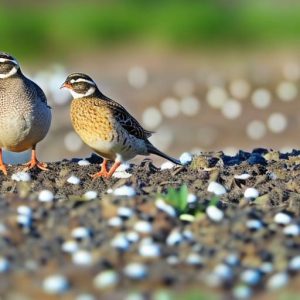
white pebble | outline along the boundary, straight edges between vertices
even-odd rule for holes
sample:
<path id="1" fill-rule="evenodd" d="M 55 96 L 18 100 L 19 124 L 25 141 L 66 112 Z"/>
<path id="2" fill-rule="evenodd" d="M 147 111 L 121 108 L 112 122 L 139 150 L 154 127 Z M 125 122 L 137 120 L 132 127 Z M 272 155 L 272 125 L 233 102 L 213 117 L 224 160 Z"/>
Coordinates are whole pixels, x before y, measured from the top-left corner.
<path id="1" fill-rule="evenodd" d="M 132 197 L 136 195 L 136 193 L 133 187 L 125 185 L 115 189 L 113 193 L 115 194 L 113 195 L 120 196 L 125 196 Z"/>
<path id="2" fill-rule="evenodd" d="M 58 275 L 53 275 L 48 277 L 44 279 L 43 284 L 43 288 L 46 293 L 53 294 L 61 294 L 65 292 L 69 289 L 69 283 L 65 276 L 57 274 Z"/>
<path id="3" fill-rule="evenodd" d="M 225 281 L 230 280 L 232 278 L 233 274 L 232 269 L 228 266 L 225 264 L 218 264 L 214 269 L 214 274 L 218 276 L 221 279 Z"/>
<path id="4" fill-rule="evenodd" d="M 256 270 L 250 269 L 243 271 L 240 276 L 241 280 L 242 281 L 247 284 L 252 285 L 256 285 L 260 282 L 261 278 L 261 274 Z"/>
<path id="5" fill-rule="evenodd" d="M 181 164 L 185 165 L 191 162 L 192 160 L 192 155 L 190 154 L 191 153 L 185 152 L 180 155 L 179 159 L 181 163 Z"/>
<path id="6" fill-rule="evenodd" d="M 234 294 L 235 299 L 242 299 L 242 300 L 251 298 L 252 294 L 252 292 L 251 288 L 246 285 L 239 285 L 235 287 L 234 286 L 233 292 L 233 296 Z"/>
<path id="7" fill-rule="evenodd" d="M 132 209 L 127 207 L 119 207 L 117 211 L 117 214 L 121 217 L 128 218 L 132 217 L 134 213 Z"/>
<path id="8" fill-rule="evenodd" d="M 180 108 L 183 114 L 187 115 L 188 116 L 195 116 L 197 115 L 200 108 L 201 108 L 201 104 L 199 100 L 196 97 L 192 96 L 188 96 L 183 98 L 182 98 L 180 102 Z"/>
<path id="9" fill-rule="evenodd" d="M 96 300 L 96 298 L 91 294 L 82 294 L 78 295 L 75 299 L 76 300 Z"/>
<path id="10" fill-rule="evenodd" d="M 148 270 L 146 266 L 142 264 L 138 263 L 131 263 L 127 265 L 126 265 L 124 269 L 124 274 L 130 278 L 136 280 L 142 279 L 146 277 L 148 273 Z"/>
<path id="11" fill-rule="evenodd" d="M 222 195 L 226 193 L 226 190 L 223 185 L 220 184 L 214 181 L 211 181 L 208 186 L 207 191 L 210 192 L 214 193 L 216 195 Z"/>
<path id="12" fill-rule="evenodd" d="M 160 107 L 162 112 L 166 117 L 170 118 L 174 118 L 178 116 L 180 112 L 180 105 L 177 99 L 176 98 L 168 97 L 161 102 Z"/>
<path id="13" fill-rule="evenodd" d="M 252 176 L 246 173 L 243 174 L 239 175 L 234 175 L 234 177 L 235 179 L 246 180 L 250 178 Z"/>
<path id="14" fill-rule="evenodd" d="M 31 177 L 30 174 L 22 171 L 15 173 L 11 176 L 11 179 L 16 181 L 21 182 L 19 181 L 27 182 L 31 181 Z"/>
<path id="15" fill-rule="evenodd" d="M 129 248 L 130 244 L 124 233 L 119 233 L 112 239 L 111 244 L 111 246 L 117 249 L 122 251 L 126 251 Z"/>
<path id="16" fill-rule="evenodd" d="M 171 255 L 167 257 L 166 260 L 168 264 L 172 265 L 176 265 L 180 263 L 180 261 L 178 257 L 179 256 L 173 255 Z"/>
<path id="17" fill-rule="evenodd" d="M 255 90 L 252 95 L 252 102 L 255 107 L 259 109 L 264 109 L 268 107 L 271 103 L 271 96 L 270 92 L 266 89 L 262 88 Z"/>
<path id="18" fill-rule="evenodd" d="M 108 190 L 107 188 L 107 194 L 109 194 L 113 193 L 113 189 L 109 188 Z"/>
<path id="19" fill-rule="evenodd" d="M 84 239 L 89 238 L 91 233 L 89 229 L 85 227 L 77 227 L 73 229 L 71 233 L 72 237 L 76 239 Z"/>
<path id="20" fill-rule="evenodd" d="M 73 240 L 67 240 L 69 241 L 65 241 L 62 245 L 62 251 L 69 253 L 73 253 L 79 250 L 77 249 L 79 248 L 77 242 Z"/>
<path id="21" fill-rule="evenodd" d="M 120 178 L 118 179 L 124 178 L 128 178 L 132 176 L 133 175 L 125 171 L 116 171 L 112 176 L 115 178 Z"/>
<path id="22" fill-rule="evenodd" d="M 131 243 L 134 243 L 138 241 L 139 239 L 139 235 L 138 233 L 134 231 L 129 231 L 131 232 L 127 232 L 126 235 L 127 240 Z"/>
<path id="23" fill-rule="evenodd" d="M 257 189 L 253 188 L 247 188 L 244 193 L 244 197 L 248 199 L 254 199 L 258 197 L 259 195 L 259 191 Z"/>
<path id="24" fill-rule="evenodd" d="M 123 220 L 119 217 L 113 217 L 109 219 L 108 220 L 108 225 L 112 227 L 121 227 L 123 223 Z"/>
<path id="25" fill-rule="evenodd" d="M 206 210 L 206 213 L 207 215 L 212 221 L 217 222 L 221 222 L 224 217 L 224 215 L 223 211 L 218 208 L 215 206 L 208 206 Z"/>
<path id="26" fill-rule="evenodd" d="M 71 176 L 67 179 L 67 182 L 71 184 L 78 185 L 80 183 L 80 179 L 77 177 L 73 175 Z"/>
<path id="27" fill-rule="evenodd" d="M 179 217 L 179 218 L 181 221 L 190 222 L 194 222 L 195 220 L 195 216 L 188 214 L 181 214 Z"/>
<path id="28" fill-rule="evenodd" d="M 20 213 L 17 217 L 17 223 L 25 227 L 30 227 L 32 220 L 31 216 L 26 215 L 22 215 Z"/>
<path id="29" fill-rule="evenodd" d="M 157 199 L 155 203 L 155 204 L 158 209 L 163 211 L 167 214 L 173 217 L 177 216 L 176 215 L 176 210 L 171 205 L 167 204 L 164 200 L 160 199 Z"/>
<path id="30" fill-rule="evenodd" d="M 209 105 L 213 108 L 219 109 L 220 108 L 223 106 L 227 99 L 227 93 L 225 89 L 221 87 L 214 87 L 207 91 L 206 99 Z"/>
<path id="31" fill-rule="evenodd" d="M 292 219 L 290 215 L 282 212 L 277 213 L 274 217 L 274 222 L 279 224 L 286 225 L 290 223 Z"/>
<path id="32" fill-rule="evenodd" d="M 287 284 L 289 281 L 289 277 L 287 273 L 283 272 L 279 273 L 277 273 L 271 276 L 268 280 L 266 284 L 267 288 L 270 290 L 276 290 L 282 288 L 287 285 Z"/>
<path id="33" fill-rule="evenodd" d="M 32 216 L 32 209 L 30 207 L 23 205 L 19 205 L 21 206 L 18 206 L 17 210 L 18 214 L 23 215 L 30 217 Z"/>
<path id="34" fill-rule="evenodd" d="M 10 268 L 10 262 L 4 257 L 0 257 L 0 273 L 2 273 L 7 272 Z"/>
<path id="35" fill-rule="evenodd" d="M 113 287 L 119 282 L 119 276 L 117 272 L 113 270 L 108 270 L 100 272 L 98 275 L 96 275 L 93 281 L 94 286 L 98 289 L 105 289 Z"/>
<path id="36" fill-rule="evenodd" d="M 191 203 L 195 203 L 197 200 L 197 198 L 195 194 L 189 193 L 187 198 L 187 202 L 190 204 Z"/>
<path id="37" fill-rule="evenodd" d="M 249 219 L 251 220 L 247 220 L 246 225 L 247 228 L 254 230 L 258 230 L 262 228 L 263 226 L 262 222 L 260 220 L 256 219 Z"/>
<path id="38" fill-rule="evenodd" d="M 291 236 L 298 236 L 300 234 L 300 230 L 299 225 L 293 224 L 286 226 L 283 230 L 284 234 Z"/>
<path id="39" fill-rule="evenodd" d="M 179 245 L 183 240 L 182 234 L 177 229 L 173 229 L 169 235 L 168 236 L 166 240 L 167 245 L 172 246 Z"/>
<path id="40" fill-rule="evenodd" d="M 165 161 L 167 162 L 162 163 L 161 168 L 160 166 L 161 170 L 171 169 L 176 165 L 170 161 Z"/>
<path id="41" fill-rule="evenodd" d="M 74 264 L 81 266 L 91 266 L 93 263 L 93 257 L 91 253 L 85 250 L 79 250 L 75 252 L 74 252 L 72 256 L 72 260 Z"/>
<path id="42" fill-rule="evenodd" d="M 230 254 L 226 257 L 225 262 L 230 265 L 233 266 L 235 266 L 239 264 L 240 260 L 238 255 L 234 253 L 233 253 L 231 254 Z"/>
<path id="43" fill-rule="evenodd" d="M 287 129 L 288 123 L 287 117 L 284 114 L 280 113 L 272 113 L 269 117 L 267 121 L 267 124 L 271 132 L 272 131 L 274 133 L 280 133 Z"/>
<path id="44" fill-rule="evenodd" d="M 159 257 L 160 255 L 160 249 L 159 245 L 155 244 L 151 243 L 153 244 L 144 244 L 140 245 L 139 250 L 139 254 L 144 257 L 151 257 L 149 258 Z"/>
<path id="45" fill-rule="evenodd" d="M 297 85 L 291 82 L 285 81 L 286 82 L 281 82 L 278 86 L 276 90 L 276 92 L 278 96 L 282 101 L 286 101 L 286 102 L 294 100 L 297 97 L 298 93 Z"/>
<path id="46" fill-rule="evenodd" d="M 237 118 L 240 117 L 240 116 L 242 112 L 242 107 L 240 102 L 236 100 L 232 99 L 226 101 L 223 106 L 222 109 L 222 114 L 223 114 L 225 118 L 232 120 Z"/>
<path id="47" fill-rule="evenodd" d="M 263 262 L 260 267 L 260 269 L 262 272 L 267 274 L 268 273 L 274 272 L 273 271 L 274 267 L 272 263 L 270 262 Z"/>
<path id="48" fill-rule="evenodd" d="M 92 190 L 88 191 L 83 194 L 83 198 L 86 200 L 92 200 L 96 198 L 97 198 L 98 193 L 95 191 Z"/>
<path id="49" fill-rule="evenodd" d="M 82 166 L 86 166 L 90 165 L 90 162 L 89 161 L 85 159 L 82 159 L 78 161 L 78 165 Z"/>
<path id="50" fill-rule="evenodd" d="M 190 265 L 202 265 L 203 263 L 203 259 L 199 254 L 195 253 L 191 253 L 187 256 L 186 261 L 186 263 Z"/>
<path id="51" fill-rule="evenodd" d="M 49 202 L 53 201 L 54 197 L 53 193 L 51 191 L 47 190 L 43 190 L 39 192 L 39 196 L 38 197 L 39 201 L 44 202 Z"/>
<path id="52" fill-rule="evenodd" d="M 151 129 L 155 129 L 161 124 L 162 120 L 162 116 L 160 110 L 155 107 L 149 107 L 144 110 L 142 117 L 143 125 L 144 123 L 145 127 L 151 130 Z"/>
<path id="53" fill-rule="evenodd" d="M 296 271 L 299 271 L 300 269 L 300 257 L 299 255 L 294 257 L 290 260 L 289 265 L 289 269 Z"/>
<path id="54" fill-rule="evenodd" d="M 134 226 L 134 230 L 141 233 L 151 233 L 152 231 L 152 224 L 146 221 L 137 221 Z"/>

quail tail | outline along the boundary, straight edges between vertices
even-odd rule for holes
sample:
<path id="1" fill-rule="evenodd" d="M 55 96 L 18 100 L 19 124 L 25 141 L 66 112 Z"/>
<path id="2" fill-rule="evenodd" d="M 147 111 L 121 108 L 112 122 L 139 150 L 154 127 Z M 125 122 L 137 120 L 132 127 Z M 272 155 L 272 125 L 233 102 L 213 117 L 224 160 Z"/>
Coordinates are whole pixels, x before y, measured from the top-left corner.
<path id="1" fill-rule="evenodd" d="M 147 148 L 149 153 L 157 155 L 166 159 L 174 163 L 175 164 L 182 165 L 180 161 L 172 157 L 171 157 L 164 153 L 159 150 L 155 147 L 149 142 L 148 144 L 147 142 Z"/>

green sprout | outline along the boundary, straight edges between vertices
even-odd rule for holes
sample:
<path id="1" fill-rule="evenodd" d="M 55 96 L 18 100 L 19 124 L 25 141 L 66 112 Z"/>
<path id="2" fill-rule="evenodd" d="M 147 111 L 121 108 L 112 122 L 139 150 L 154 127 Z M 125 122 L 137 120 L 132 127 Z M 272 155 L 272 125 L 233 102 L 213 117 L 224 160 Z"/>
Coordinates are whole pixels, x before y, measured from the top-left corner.
<path id="1" fill-rule="evenodd" d="M 163 195 L 162 196 L 166 202 L 173 206 L 180 214 L 186 213 L 188 209 L 188 200 L 187 202 L 188 194 L 188 190 L 187 185 L 183 185 L 178 189 L 172 188 L 168 188 L 167 194 Z"/>

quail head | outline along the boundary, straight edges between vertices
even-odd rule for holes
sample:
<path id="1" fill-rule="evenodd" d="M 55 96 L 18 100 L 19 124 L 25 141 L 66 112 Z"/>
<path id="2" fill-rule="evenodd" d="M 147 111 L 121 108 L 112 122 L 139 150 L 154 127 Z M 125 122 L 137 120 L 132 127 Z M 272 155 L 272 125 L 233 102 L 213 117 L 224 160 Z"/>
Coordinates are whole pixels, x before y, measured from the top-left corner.
<path id="1" fill-rule="evenodd" d="M 39 86 L 24 75 L 21 70 L 18 61 L 11 55 L 0 51 L 0 169 L 6 176 L 7 172 L 6 166 L 3 164 L 2 155 L 2 148 L 15 152 L 19 152 L 32 149 L 31 161 L 26 164 L 26 170 L 35 167 L 46 170 L 46 164 L 39 162 L 36 156 L 36 146 L 46 135 L 49 129 L 51 121 L 51 108 L 48 106 L 46 96 Z"/>
<path id="2" fill-rule="evenodd" d="M 180 164 L 179 161 L 165 154 L 153 146 L 148 139 L 151 136 L 152 132 L 145 130 L 134 117 L 130 115 L 122 105 L 106 96 L 100 91 L 92 78 L 87 75 L 80 73 L 73 73 L 67 77 L 61 88 L 67 88 L 73 96 L 70 113 L 72 123 L 76 132 L 87 145 L 103 158 L 100 172 L 92 175 L 93 178 L 102 176 L 110 178 L 115 171 L 122 162 L 131 159 L 137 155 L 144 155 L 155 154 L 164 158 L 176 164 Z M 108 159 L 114 161 L 113 166 L 108 171 L 107 164 Z"/>

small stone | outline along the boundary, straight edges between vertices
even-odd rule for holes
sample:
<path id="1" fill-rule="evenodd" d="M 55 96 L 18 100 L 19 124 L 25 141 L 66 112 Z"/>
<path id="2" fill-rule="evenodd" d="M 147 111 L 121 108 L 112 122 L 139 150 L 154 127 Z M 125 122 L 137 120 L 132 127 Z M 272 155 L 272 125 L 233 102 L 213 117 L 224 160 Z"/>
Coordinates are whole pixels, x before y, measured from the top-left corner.
<path id="1" fill-rule="evenodd" d="M 160 210 L 173 217 L 177 216 L 176 215 L 176 211 L 172 206 L 167 204 L 164 200 L 160 199 L 157 199 L 155 203 L 156 207 Z"/>
<path id="2" fill-rule="evenodd" d="M 300 257 L 299 255 L 294 257 L 290 260 L 289 265 L 289 269 L 295 271 L 299 271 L 300 269 Z"/>
<path id="3" fill-rule="evenodd" d="M 30 207 L 23 205 L 19 205 L 21 206 L 18 206 L 17 210 L 18 214 L 28 216 L 26 217 L 31 217 L 32 215 L 32 209 Z"/>
<path id="4" fill-rule="evenodd" d="M 172 265 L 176 265 L 180 263 L 180 261 L 178 257 L 179 256 L 173 255 L 169 255 L 171 256 L 168 256 L 166 260 L 168 264 Z"/>
<path id="5" fill-rule="evenodd" d="M 179 159 L 182 165 L 185 165 L 191 162 L 192 160 L 192 155 L 190 153 L 186 152 L 182 153 Z"/>
<path id="6" fill-rule="evenodd" d="M 151 233 L 152 231 L 152 224 L 146 221 L 137 221 L 134 226 L 134 230 L 140 233 Z"/>
<path id="7" fill-rule="evenodd" d="M 299 225 L 295 224 L 292 224 L 287 226 L 283 229 L 283 233 L 286 235 L 291 236 L 298 236 L 300 233 L 300 229 Z"/>
<path id="8" fill-rule="evenodd" d="M 156 244 L 141 244 L 139 248 L 139 254 L 144 257 L 150 257 L 154 258 L 155 257 L 159 257 L 160 255 L 160 247 Z"/>
<path id="9" fill-rule="evenodd" d="M 38 200 L 42 202 L 52 202 L 54 198 L 54 196 L 52 192 L 48 190 L 43 190 L 39 192 Z"/>
<path id="10" fill-rule="evenodd" d="M 287 273 L 285 272 L 281 272 L 273 275 L 269 278 L 266 284 L 267 288 L 270 290 L 276 290 L 282 288 L 287 285 L 289 281 L 289 277 Z"/>
<path id="11" fill-rule="evenodd" d="M 72 237 L 76 239 L 86 239 L 91 237 L 91 232 L 88 228 L 84 227 L 77 227 L 73 229 L 71 233 Z"/>
<path id="12" fill-rule="evenodd" d="M 78 185 L 80 183 L 80 179 L 77 177 L 73 175 L 71 176 L 67 179 L 67 182 L 71 184 Z"/>
<path id="13" fill-rule="evenodd" d="M 125 185 L 115 189 L 113 193 L 115 194 L 113 195 L 119 196 L 123 196 L 132 197 L 136 195 L 136 193 L 133 187 Z"/>
<path id="14" fill-rule="evenodd" d="M 17 222 L 18 224 L 23 226 L 24 227 L 30 227 L 32 222 L 32 220 L 31 216 L 25 215 L 21 215 L 20 213 L 17 217 Z"/>
<path id="15" fill-rule="evenodd" d="M 44 279 L 43 284 L 43 288 L 46 293 L 51 294 L 61 294 L 65 292 L 69 289 L 69 283 L 65 276 L 57 274 L 58 275 L 53 275 L 48 277 Z"/>
<path id="16" fill-rule="evenodd" d="M 4 257 L 0 257 L 0 273 L 4 273 L 8 271 L 9 271 L 10 267 L 10 262 Z"/>
<path id="17" fill-rule="evenodd" d="M 139 235 L 138 233 L 134 231 L 129 231 L 131 232 L 127 232 L 126 235 L 127 240 L 131 243 L 134 243 L 138 241 L 139 239 Z"/>
<path id="18" fill-rule="evenodd" d="M 195 266 L 203 265 L 203 259 L 199 254 L 195 253 L 191 253 L 187 256 L 186 261 L 186 263 L 190 265 L 197 265 Z"/>
<path id="19" fill-rule="evenodd" d="M 187 198 L 187 202 L 190 204 L 197 202 L 197 198 L 195 194 L 189 193 Z"/>
<path id="20" fill-rule="evenodd" d="M 217 222 L 221 222 L 223 220 L 224 216 L 224 215 L 223 211 L 218 208 L 215 206 L 208 206 L 206 210 L 206 213 L 207 215 L 212 221 Z"/>
<path id="21" fill-rule="evenodd" d="M 262 228 L 263 226 L 262 222 L 260 220 L 256 219 L 249 219 L 251 220 L 247 220 L 246 225 L 246 227 L 252 230 L 258 230 Z"/>
<path id="22" fill-rule="evenodd" d="M 31 177 L 30 174 L 22 171 L 15 173 L 11 176 L 11 179 L 16 181 L 21 182 L 19 181 L 27 182 L 31 181 Z"/>
<path id="23" fill-rule="evenodd" d="M 257 270 L 249 269 L 244 271 L 243 271 L 240 276 L 241 280 L 245 283 L 249 285 L 256 285 L 260 283 L 261 279 L 261 275 Z"/>
<path id="24" fill-rule="evenodd" d="M 266 274 L 273 272 L 274 267 L 272 263 L 270 262 L 265 262 L 261 264 L 260 268 L 261 272 L 265 273 Z"/>
<path id="25" fill-rule="evenodd" d="M 274 217 L 274 222 L 278 224 L 286 225 L 290 223 L 292 219 L 291 216 L 285 213 L 281 212 L 277 213 Z"/>
<path id="26" fill-rule="evenodd" d="M 240 260 L 239 256 L 236 254 L 229 254 L 225 259 L 225 261 L 228 265 L 233 266 L 237 266 L 239 264 Z"/>
<path id="27" fill-rule="evenodd" d="M 119 276 L 117 272 L 113 270 L 108 270 L 100 272 L 95 278 L 94 277 L 93 283 L 96 289 L 104 289 L 111 288 L 117 285 L 119 281 Z"/>
<path id="28" fill-rule="evenodd" d="M 186 229 L 186 231 L 185 229 L 182 233 L 184 239 L 188 241 L 193 241 L 195 240 L 194 235 L 192 232 L 192 231 Z"/>
<path id="29" fill-rule="evenodd" d="M 81 266 L 91 266 L 93 263 L 93 258 L 91 253 L 85 250 L 79 250 L 75 252 L 74 252 L 72 256 L 72 260 L 74 264 Z"/>
<path id="30" fill-rule="evenodd" d="M 90 190 L 92 191 L 88 191 L 83 194 L 83 198 L 86 200 L 92 200 L 97 198 L 98 193 L 96 191 Z"/>
<path id="31" fill-rule="evenodd" d="M 131 208 L 125 207 L 119 207 L 117 211 L 118 215 L 121 217 L 125 218 L 129 218 L 133 216 L 133 210 Z"/>
<path id="32" fill-rule="evenodd" d="M 234 178 L 240 180 L 246 180 L 250 178 L 252 176 L 246 173 L 243 174 L 238 175 L 234 175 Z"/>
<path id="33" fill-rule="evenodd" d="M 65 241 L 62 245 L 62 251 L 69 253 L 73 253 L 79 250 L 77 249 L 79 248 L 77 242 L 73 240 L 67 240 L 69 241 Z"/>
<path id="34" fill-rule="evenodd" d="M 108 225 L 112 227 L 121 227 L 123 224 L 123 220 L 119 217 L 113 217 L 109 219 L 108 220 Z"/>
<path id="35" fill-rule="evenodd" d="M 258 197 L 259 195 L 259 191 L 257 189 L 253 188 L 247 188 L 244 193 L 244 197 L 248 199 L 254 199 Z"/>
<path id="36" fill-rule="evenodd" d="M 168 236 L 166 240 L 167 245 L 172 246 L 179 245 L 183 240 L 182 234 L 176 229 L 175 229 L 173 230 L 172 230 L 170 234 Z"/>
<path id="37" fill-rule="evenodd" d="M 85 159 L 82 159 L 78 161 L 78 165 L 82 166 L 86 166 L 90 165 L 90 162 L 89 161 Z"/>
<path id="38" fill-rule="evenodd" d="M 111 246 L 117 249 L 122 251 L 126 251 L 129 247 L 130 246 L 129 242 L 126 237 L 124 233 L 118 233 L 113 239 L 111 242 Z"/>
<path id="39" fill-rule="evenodd" d="M 167 161 L 163 163 L 160 168 L 162 169 L 160 170 L 164 170 L 171 169 L 175 166 L 175 164 L 169 161 Z"/>
<path id="40" fill-rule="evenodd" d="M 232 279 L 233 273 L 231 268 L 225 264 L 218 264 L 214 269 L 214 274 L 218 276 L 221 280 L 226 281 L 228 281 Z"/>
<path id="41" fill-rule="evenodd" d="M 251 298 L 252 294 L 252 292 L 251 288 L 245 285 L 239 285 L 233 288 L 233 295 L 235 298 L 236 299 L 247 299 Z"/>
<path id="42" fill-rule="evenodd" d="M 139 280 L 143 279 L 147 276 L 148 272 L 148 270 L 146 266 L 142 264 L 138 263 L 130 263 L 124 267 L 124 274 L 128 277 L 135 280 Z"/>
<path id="43" fill-rule="evenodd" d="M 96 296 L 95 298 L 92 294 L 82 294 L 78 295 L 75 299 L 76 300 L 96 300 Z"/>
<path id="44" fill-rule="evenodd" d="M 220 184 L 214 181 L 211 181 L 208 186 L 207 191 L 215 194 L 216 195 L 222 195 L 226 193 L 226 190 L 223 185 Z"/>

